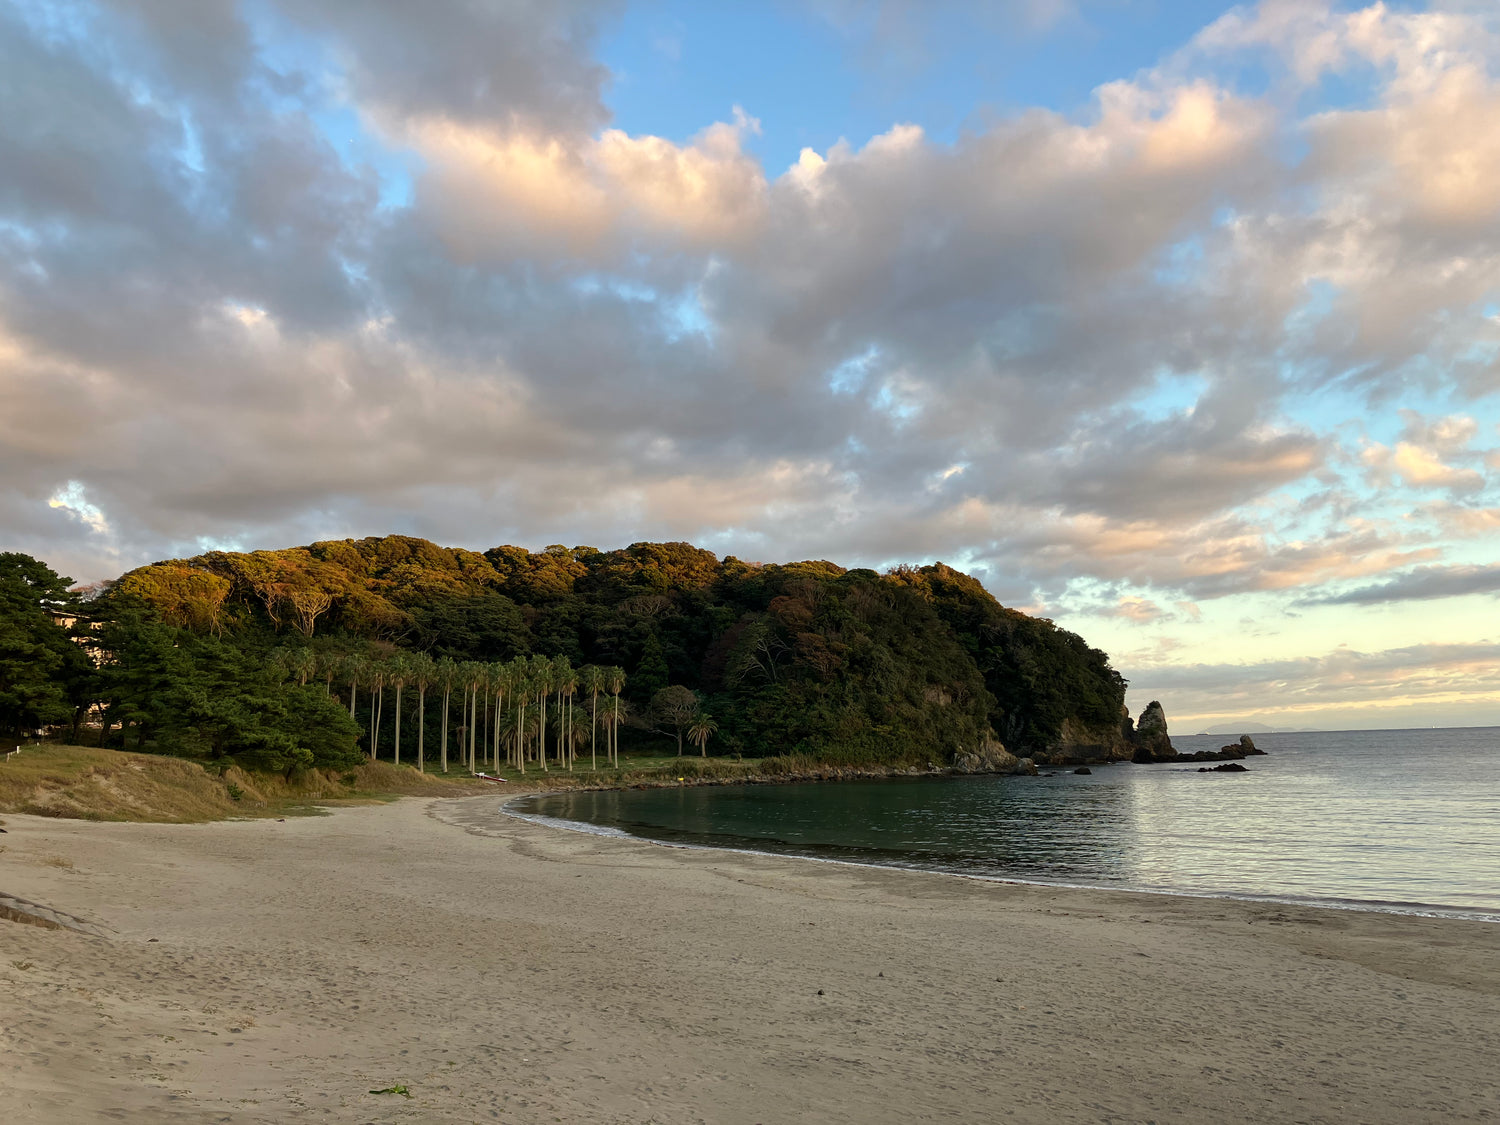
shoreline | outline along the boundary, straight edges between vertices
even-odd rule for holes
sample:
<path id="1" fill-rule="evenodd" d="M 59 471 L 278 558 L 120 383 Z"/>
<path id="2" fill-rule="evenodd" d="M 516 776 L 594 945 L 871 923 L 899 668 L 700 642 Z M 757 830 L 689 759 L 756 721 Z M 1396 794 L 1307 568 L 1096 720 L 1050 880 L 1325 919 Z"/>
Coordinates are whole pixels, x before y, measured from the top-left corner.
<path id="1" fill-rule="evenodd" d="M 1452 919 L 1500 926 L 1500 911 L 1444 904 L 1345 899 L 1149 887 L 1121 884 L 1079 883 L 950 870 L 916 864 L 884 863 L 784 851 L 660 839 L 590 822 L 516 811 L 509 807 L 518 801 L 565 795 L 580 791 L 577 787 L 519 793 L 506 797 L 498 793 L 502 814 L 529 823 L 588 836 L 626 839 L 666 848 L 767 857 L 890 871 L 929 874 L 1008 885 L 1213 900 L 1423 918 Z M 602 786 L 590 791 L 624 790 L 630 786 Z M 667 788 L 671 785 L 635 786 L 635 788 Z M 985 776 L 950 772 L 950 776 Z M 735 782 L 723 781 L 711 784 L 730 785 Z"/>
<path id="2" fill-rule="evenodd" d="M 0 922 L 0 1005 L 15 1016 L 0 1031 L 0 1087 L 18 1122 L 52 1125 L 113 1115 L 174 1125 L 222 1116 L 238 1122 L 552 1120 L 664 1125 L 1003 1119 L 1018 1122 L 1486 1121 L 1500 1093 L 1489 1065 L 1500 1020 L 1500 930 L 1481 922 L 994 882 L 913 871 L 686 848 L 558 830 L 501 813 L 496 794 L 337 809 L 325 817 L 161 825 L 7 817 L 0 889 L 105 926 L 108 938 Z M 413 1100 L 369 1092 L 405 1084 Z"/>

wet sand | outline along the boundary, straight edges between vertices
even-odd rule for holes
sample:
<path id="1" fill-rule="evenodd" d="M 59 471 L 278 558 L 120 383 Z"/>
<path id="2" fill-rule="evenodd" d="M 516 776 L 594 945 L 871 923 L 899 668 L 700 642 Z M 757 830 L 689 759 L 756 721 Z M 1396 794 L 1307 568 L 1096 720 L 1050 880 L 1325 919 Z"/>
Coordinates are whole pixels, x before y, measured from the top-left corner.
<path id="1" fill-rule="evenodd" d="M 954 877 L 660 847 L 638 841 L 588 836 L 505 818 L 490 797 L 342 809 L 325 817 L 176 826 L 90 823 L 8 815 L 0 855 L 0 892 L 87 920 L 99 934 L 0 921 L 0 1117 L 7 1122 L 506 1122 L 714 1123 L 982 1121 L 1047 1122 L 1435 1122 L 1500 1121 L 1500 925 L 1186 898 L 994 884 Z M 412 1097 L 368 1092 L 401 1085 Z"/>

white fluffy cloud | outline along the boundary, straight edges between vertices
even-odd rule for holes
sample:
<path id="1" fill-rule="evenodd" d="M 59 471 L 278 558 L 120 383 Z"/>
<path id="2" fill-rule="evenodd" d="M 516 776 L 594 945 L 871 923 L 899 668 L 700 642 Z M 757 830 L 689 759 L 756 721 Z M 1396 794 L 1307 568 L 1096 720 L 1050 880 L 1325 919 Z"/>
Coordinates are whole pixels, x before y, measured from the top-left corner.
<path id="1" fill-rule="evenodd" d="M 1479 409 L 1431 402 L 1480 400 L 1500 382 L 1500 151 L 1495 17 L 1483 7 L 1422 12 L 1270 1 L 1233 10 L 1156 69 L 1104 85 L 1083 114 L 1023 109 L 947 144 L 910 122 L 767 171 L 746 150 L 756 122 L 743 110 L 681 142 L 612 129 L 593 37 L 612 4 L 125 3 L 79 2 L 50 9 L 0 4 L 0 518 L 10 540 L 88 579 L 210 541 L 262 545 L 400 529 L 468 545 L 686 537 L 759 559 L 814 555 L 866 563 L 938 557 L 978 568 L 1006 596 L 1068 604 L 1074 583 L 1108 584 L 1102 607 L 1122 628 L 1197 617 L 1213 600 L 1263 592 L 1306 598 L 1452 562 L 1452 543 L 1495 535 L 1494 456 Z M 409 198 L 336 144 L 326 120 L 339 112 L 358 122 L 412 178 Z M 1308 95 L 1333 74 L 1366 92 L 1333 109 Z M 1399 435 L 1363 424 L 1419 396 Z M 1354 404 L 1334 417 L 1318 395 Z"/>

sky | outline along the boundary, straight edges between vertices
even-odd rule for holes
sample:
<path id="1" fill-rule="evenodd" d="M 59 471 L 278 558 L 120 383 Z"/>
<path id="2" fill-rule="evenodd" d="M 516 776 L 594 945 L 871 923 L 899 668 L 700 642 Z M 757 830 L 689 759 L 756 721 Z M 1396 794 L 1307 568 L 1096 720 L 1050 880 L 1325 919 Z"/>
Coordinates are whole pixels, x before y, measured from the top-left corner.
<path id="1" fill-rule="evenodd" d="M 1160 698 L 1176 732 L 1236 721 L 1320 728 L 1500 724 L 1500 7 L 1490 0 L 1368 5 L 1282 0 L 1231 6 L 1194 0 L 658 0 L 0 0 L 0 549 L 24 551 L 85 582 L 168 557 L 398 532 L 472 548 L 683 540 L 757 562 L 823 557 L 852 567 L 941 560 L 977 575 L 1003 603 L 1048 617 L 1107 651 L 1129 681 L 1132 711 Z"/>

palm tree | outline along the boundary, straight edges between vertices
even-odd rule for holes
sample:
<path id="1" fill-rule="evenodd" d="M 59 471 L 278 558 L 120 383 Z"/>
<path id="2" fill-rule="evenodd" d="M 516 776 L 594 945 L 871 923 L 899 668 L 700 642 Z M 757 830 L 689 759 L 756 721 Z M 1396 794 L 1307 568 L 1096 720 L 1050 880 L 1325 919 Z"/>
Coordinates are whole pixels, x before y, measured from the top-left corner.
<path id="1" fill-rule="evenodd" d="M 687 730 L 687 736 L 690 742 L 699 747 L 701 757 L 706 757 L 706 744 L 709 739 L 717 730 L 717 724 L 710 715 L 705 712 L 700 712 L 690 723 Z"/>
<path id="2" fill-rule="evenodd" d="M 409 662 L 412 682 L 419 693 L 419 731 L 418 764 L 419 772 L 425 772 L 425 747 L 424 743 L 425 725 L 425 696 L 427 689 L 435 683 L 437 674 L 436 664 L 427 653 L 417 653 L 412 655 Z"/>
<path id="3" fill-rule="evenodd" d="M 462 665 L 469 716 L 466 761 L 470 773 L 476 772 L 476 750 L 479 714 L 478 707 L 480 688 L 483 678 L 483 665 L 477 662 L 468 661 Z"/>
<path id="4" fill-rule="evenodd" d="M 545 737 L 546 731 L 546 711 L 547 697 L 552 690 L 553 672 L 551 661 L 540 655 L 533 655 L 530 664 L 530 677 L 532 689 L 536 694 L 539 723 L 539 730 L 537 748 L 540 765 L 544 772 L 548 772 Z"/>
<path id="5" fill-rule="evenodd" d="M 435 662 L 433 674 L 433 685 L 442 691 L 442 726 L 441 765 L 443 774 L 448 773 L 448 750 L 449 708 L 451 693 L 457 681 L 457 666 L 451 658 L 445 657 Z"/>
<path id="6" fill-rule="evenodd" d="M 599 721 L 604 728 L 612 755 L 616 765 L 618 765 L 617 734 L 618 727 L 624 720 L 629 710 L 628 705 L 616 699 L 614 708 L 607 708 L 600 713 Z"/>
<path id="7" fill-rule="evenodd" d="M 592 769 L 597 770 L 598 697 L 603 688 L 602 670 L 596 666 L 589 665 L 580 670 L 580 683 L 583 691 L 589 694 L 591 702 L 591 725 L 590 738 Z"/>
<path id="8" fill-rule="evenodd" d="M 474 739 L 474 700 L 475 688 L 474 661 L 466 660 L 459 664 L 459 681 L 463 686 L 463 721 L 459 725 L 459 756 L 463 761 L 463 767 L 471 772 L 472 746 Z"/>
<path id="9" fill-rule="evenodd" d="M 585 739 L 585 732 L 573 722 L 570 716 L 566 723 L 566 730 L 565 741 L 567 748 L 570 770 L 577 755 L 577 750 Z M 568 701 L 566 711 L 571 712 L 571 697 L 567 697 Z"/>
<path id="10" fill-rule="evenodd" d="M 516 763 L 519 772 L 524 775 L 526 758 L 526 710 L 532 687 L 529 676 L 529 669 L 525 661 L 518 657 L 509 665 L 509 677 L 511 681 L 512 696 L 515 701 L 516 721 L 515 727 Z"/>
<path id="11" fill-rule="evenodd" d="M 514 706 L 503 712 L 497 724 L 499 741 L 505 748 L 507 764 L 514 764 L 517 754 L 516 749 L 520 736 L 521 711 Z"/>
<path id="12" fill-rule="evenodd" d="M 614 696 L 614 716 L 612 725 L 613 745 L 613 763 L 615 767 L 619 768 L 618 728 L 621 720 L 620 709 L 620 693 L 625 685 L 626 677 L 623 669 L 616 666 L 611 666 L 605 670 L 605 688 Z"/>
<path id="13" fill-rule="evenodd" d="M 371 761 L 378 759 L 378 738 L 381 715 L 383 708 L 383 689 L 388 679 L 389 673 L 386 663 L 377 659 L 370 662 L 366 671 L 366 676 L 375 694 L 375 701 L 372 710 L 372 722 L 370 744 Z"/>
<path id="14" fill-rule="evenodd" d="M 318 668 L 317 655 L 309 648 L 299 648 L 292 653 L 290 667 L 292 672 L 296 677 L 300 686 L 306 686 L 312 677 L 316 675 Z"/>
<path id="15" fill-rule="evenodd" d="M 489 666 L 489 689 L 495 698 L 495 738 L 489 754 L 498 772 L 499 766 L 499 725 L 505 710 L 505 693 L 510 690 L 510 667 L 497 660 Z"/>
<path id="16" fill-rule="evenodd" d="M 558 739 L 560 758 L 566 757 L 566 765 L 570 772 L 574 769 L 574 747 L 572 738 L 571 701 L 577 689 L 577 675 L 566 655 L 559 655 L 552 661 L 553 686 L 558 698 Z"/>
<path id="17" fill-rule="evenodd" d="M 408 654 L 399 652 L 392 656 L 388 664 L 389 672 L 389 680 L 395 693 L 394 764 L 399 765 L 400 756 L 401 717 L 402 701 L 405 686 L 412 678 L 412 666 Z"/>
<path id="18" fill-rule="evenodd" d="M 348 680 L 351 692 L 349 708 L 350 717 L 355 718 L 358 682 L 366 673 L 368 662 L 366 658 L 357 652 L 351 652 L 344 658 L 343 665 L 344 674 Z"/>
<path id="19" fill-rule="evenodd" d="M 340 653 L 333 650 L 326 650 L 317 656 L 317 665 L 319 670 L 325 678 L 325 696 L 331 697 L 331 686 L 342 665 L 343 659 Z"/>
<path id="20" fill-rule="evenodd" d="M 279 681 L 295 679 L 298 674 L 299 653 L 292 648 L 283 646 L 273 649 L 268 659 L 271 669 Z"/>

